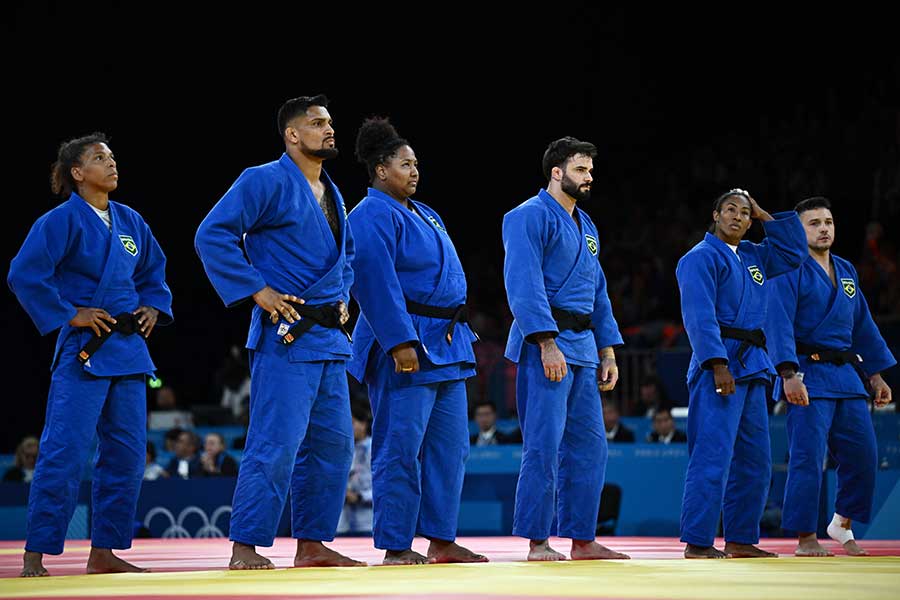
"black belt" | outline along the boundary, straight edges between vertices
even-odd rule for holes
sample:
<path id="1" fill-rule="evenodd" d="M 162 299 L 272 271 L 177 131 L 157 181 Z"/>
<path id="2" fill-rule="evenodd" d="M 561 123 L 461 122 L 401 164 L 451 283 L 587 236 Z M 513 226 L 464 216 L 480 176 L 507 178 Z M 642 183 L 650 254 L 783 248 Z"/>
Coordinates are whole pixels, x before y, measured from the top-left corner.
<path id="1" fill-rule="evenodd" d="M 742 366 L 746 368 L 743 358 L 750 346 L 756 346 L 766 350 L 766 337 L 762 329 L 756 329 L 752 330 L 730 327 L 724 325 L 720 327 L 720 333 L 723 338 L 736 339 L 742 342 L 738 349 L 737 354 L 738 360 Z"/>
<path id="2" fill-rule="evenodd" d="M 323 327 L 341 330 L 352 343 L 351 334 L 345 330 L 341 321 L 341 311 L 338 304 L 307 305 L 287 301 L 301 317 L 300 321 L 292 326 L 281 339 L 282 344 L 289 345 L 300 336 L 317 324 Z"/>
<path id="3" fill-rule="evenodd" d="M 576 332 L 581 332 L 590 329 L 594 329 L 594 325 L 592 322 L 591 314 L 578 314 L 551 306 L 551 315 L 556 322 L 557 326 L 560 331 L 567 330 L 572 330 Z"/>
<path id="4" fill-rule="evenodd" d="M 86 345 L 82 348 L 77 357 L 79 362 L 83 364 L 88 361 L 90 357 L 94 355 L 113 333 L 119 333 L 123 335 L 131 335 L 139 332 L 140 326 L 138 322 L 138 316 L 128 312 L 124 312 L 114 316 L 116 323 L 104 322 L 110 329 L 109 333 L 101 328 L 101 336 L 92 336 Z"/>
<path id="5" fill-rule="evenodd" d="M 448 344 L 452 343 L 452 340 L 455 327 L 458 322 L 464 323 L 468 323 L 469 313 L 467 304 L 461 304 L 455 307 L 441 307 L 426 305 L 406 299 L 406 308 L 408 313 L 423 316 L 447 320 L 451 320 L 447 328 L 446 339 Z"/>
<path id="6" fill-rule="evenodd" d="M 816 347 L 800 342 L 796 342 L 796 350 L 799 355 L 804 355 L 814 362 L 825 362 L 837 365 L 849 364 L 858 365 L 863 362 L 861 356 L 848 350 L 843 351 Z"/>

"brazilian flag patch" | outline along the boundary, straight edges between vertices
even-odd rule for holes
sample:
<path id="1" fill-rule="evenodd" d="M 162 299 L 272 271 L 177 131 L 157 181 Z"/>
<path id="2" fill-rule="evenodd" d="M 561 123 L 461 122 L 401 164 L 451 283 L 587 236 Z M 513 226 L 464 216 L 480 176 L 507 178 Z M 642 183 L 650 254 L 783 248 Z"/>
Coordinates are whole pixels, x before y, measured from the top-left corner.
<path id="1" fill-rule="evenodd" d="M 598 250 L 598 244 L 597 239 L 590 235 L 585 235 L 587 246 L 592 255 L 596 257 Z"/>
<path id="2" fill-rule="evenodd" d="M 747 268 L 753 280 L 759 285 L 763 285 L 764 281 L 764 276 L 761 270 L 756 265 L 752 265 Z"/>
<path id="3" fill-rule="evenodd" d="M 840 281 L 844 292 L 849 298 L 853 298 L 856 293 L 856 284 L 852 278 L 842 278 Z"/>
<path id="4" fill-rule="evenodd" d="M 119 238 L 123 245 L 126 251 L 133 256 L 137 256 L 138 252 L 138 249 L 135 242 L 131 236 L 127 235 L 119 235 Z"/>
<path id="5" fill-rule="evenodd" d="M 441 231 L 446 234 L 447 232 L 433 216 L 428 215 L 427 218 L 434 226 L 435 227 Z"/>

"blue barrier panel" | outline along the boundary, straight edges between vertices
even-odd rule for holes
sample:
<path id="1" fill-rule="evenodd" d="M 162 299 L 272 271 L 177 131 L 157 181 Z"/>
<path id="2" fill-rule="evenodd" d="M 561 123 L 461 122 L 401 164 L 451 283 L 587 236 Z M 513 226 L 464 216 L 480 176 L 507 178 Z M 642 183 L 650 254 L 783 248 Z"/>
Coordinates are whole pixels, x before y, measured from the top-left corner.
<path id="1" fill-rule="evenodd" d="M 853 522 L 852 527 L 855 537 L 861 539 L 900 539 L 900 470 L 879 470 L 877 473 L 872 515 L 872 521 L 868 524 Z M 826 473 L 826 499 L 824 508 L 827 513 L 821 516 L 826 524 L 830 522 L 834 511 L 836 490 L 836 472 L 830 468 Z"/>

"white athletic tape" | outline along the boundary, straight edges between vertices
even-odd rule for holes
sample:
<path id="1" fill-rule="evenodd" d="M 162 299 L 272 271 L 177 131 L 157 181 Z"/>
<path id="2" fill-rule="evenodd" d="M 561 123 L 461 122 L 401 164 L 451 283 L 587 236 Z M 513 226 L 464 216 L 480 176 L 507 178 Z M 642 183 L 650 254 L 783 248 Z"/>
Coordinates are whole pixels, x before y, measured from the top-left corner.
<path id="1" fill-rule="evenodd" d="M 830 524 L 828 525 L 827 530 L 828 536 L 842 545 L 855 539 L 852 530 L 842 527 L 843 517 L 842 517 L 836 513 L 835 514 Z"/>

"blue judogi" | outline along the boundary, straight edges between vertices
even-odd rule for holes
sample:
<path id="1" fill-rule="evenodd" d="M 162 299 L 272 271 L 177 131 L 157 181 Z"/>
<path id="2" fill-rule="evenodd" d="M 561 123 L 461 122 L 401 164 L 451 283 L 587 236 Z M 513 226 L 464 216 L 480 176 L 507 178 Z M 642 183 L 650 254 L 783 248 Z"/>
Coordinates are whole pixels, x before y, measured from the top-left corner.
<path id="1" fill-rule="evenodd" d="M 289 345 L 280 343 L 289 326 L 284 319 L 274 326 L 260 307 L 254 305 L 246 348 L 250 350 L 251 375 L 250 424 L 234 497 L 230 536 L 233 542 L 271 547 L 290 484 L 293 520 L 292 533 L 296 539 L 332 541 L 340 514 L 353 450 L 353 441 L 345 363 L 350 355 L 350 345 L 342 330 L 315 325 Z M 245 300 L 265 286 L 304 299 L 309 306 L 349 301 L 353 245 L 342 197 L 325 172 L 322 178 L 330 191 L 340 223 L 337 241 L 304 175 L 286 153 L 279 160 L 245 170 L 199 226 L 194 243 L 210 281 L 228 307 Z M 238 245 L 242 239 L 249 263 Z"/>
<path id="2" fill-rule="evenodd" d="M 414 535 L 450 541 L 455 540 L 465 463 L 469 447 L 465 379 L 475 374 L 475 358 L 472 346 L 477 337 L 466 322 L 456 324 L 450 344 L 446 338 L 449 320 L 408 313 L 406 301 L 444 308 L 456 307 L 466 302 L 466 281 L 460 260 L 439 215 L 427 205 L 410 199 L 416 213 L 377 189 L 369 188 L 367 196 L 349 215 L 357 246 L 353 266 L 356 277 L 352 292 L 362 310 L 353 335 L 353 358 L 347 367 L 352 377 L 367 384 L 373 412 L 372 441 L 372 463 L 375 548 L 398 551 L 410 548 Z M 390 350 L 403 342 L 415 342 L 421 370 L 415 373 L 395 373 Z"/>
<path id="3" fill-rule="evenodd" d="M 790 455 L 781 526 L 792 531 L 807 533 L 816 531 L 823 465 L 826 448 L 837 464 L 836 513 L 854 520 L 868 522 L 871 514 L 877 465 L 876 439 L 867 404 L 869 396 L 861 377 L 879 373 L 897 363 L 875 325 L 862 292 L 856 270 L 848 261 L 832 254 L 835 283 L 810 255 L 800 268 L 773 281 L 767 326 L 770 353 L 775 364 L 790 363 L 803 373 L 810 401 L 808 406 L 787 405 L 787 425 Z M 859 366 L 816 361 L 796 350 L 797 343 L 821 349 L 853 352 L 863 358 Z M 776 400 L 783 396 L 782 380 L 778 377 L 774 391 Z"/>
<path id="4" fill-rule="evenodd" d="M 555 507 L 557 516 L 557 535 L 582 540 L 594 539 L 607 456 L 607 445 L 597 381 L 598 349 L 623 344 L 607 295 L 606 280 L 597 257 L 599 251 L 598 230 L 586 213 L 576 206 L 576 220 L 545 190 L 507 213 L 503 219 L 504 277 L 508 301 L 514 318 L 504 356 L 518 365 L 516 390 L 519 422 L 523 437 L 523 454 L 516 494 L 513 534 L 538 541 L 549 537 Z M 538 346 L 527 340 L 537 332 L 557 332 L 556 343 L 566 359 L 569 372 L 560 383 L 546 379 Z M 559 332 L 550 307 L 590 316 L 595 328 L 577 332 L 568 328 Z"/>
<path id="5" fill-rule="evenodd" d="M 720 513 L 724 512 L 723 524 L 725 541 L 743 544 L 756 544 L 759 539 L 759 526 L 770 482 L 771 462 L 765 387 L 775 373 L 765 349 L 752 345 L 739 357 L 740 341 L 721 337 L 720 326 L 750 330 L 761 329 L 765 323 L 768 280 L 797 267 L 807 254 L 804 228 L 794 211 L 773 215 L 773 221 L 763 223 L 767 238 L 759 244 L 741 240 L 736 254 L 726 243 L 710 233 L 679 260 L 676 273 L 680 291 L 682 316 L 693 352 L 687 375 L 689 392 L 688 447 L 690 456 L 685 482 L 681 522 L 681 541 L 703 547 L 713 546 Z M 709 361 L 716 358 L 725 359 L 736 384 L 734 393 L 726 397 L 715 392 L 714 376 Z"/>
<path id="6" fill-rule="evenodd" d="M 69 199 L 38 219 L 10 266 L 7 282 L 43 336 L 60 328 L 55 349 L 46 417 L 36 469 L 29 496 L 26 551 L 60 555 L 76 502 L 81 473 L 96 432 L 99 440 L 93 475 L 92 546 L 107 549 L 125 549 L 131 546 L 134 516 L 145 462 L 146 442 L 146 376 L 155 370 L 143 336 L 114 333 L 83 366 L 77 359 L 79 351 L 95 335 L 90 328 L 74 328 L 68 324 L 80 307 L 102 308 L 113 316 L 148 305 L 160 310 L 157 325 L 172 323 L 171 294 L 165 282 L 165 256 L 140 214 L 125 205 L 109 201 L 111 231 L 84 199 L 73 192 Z"/>

